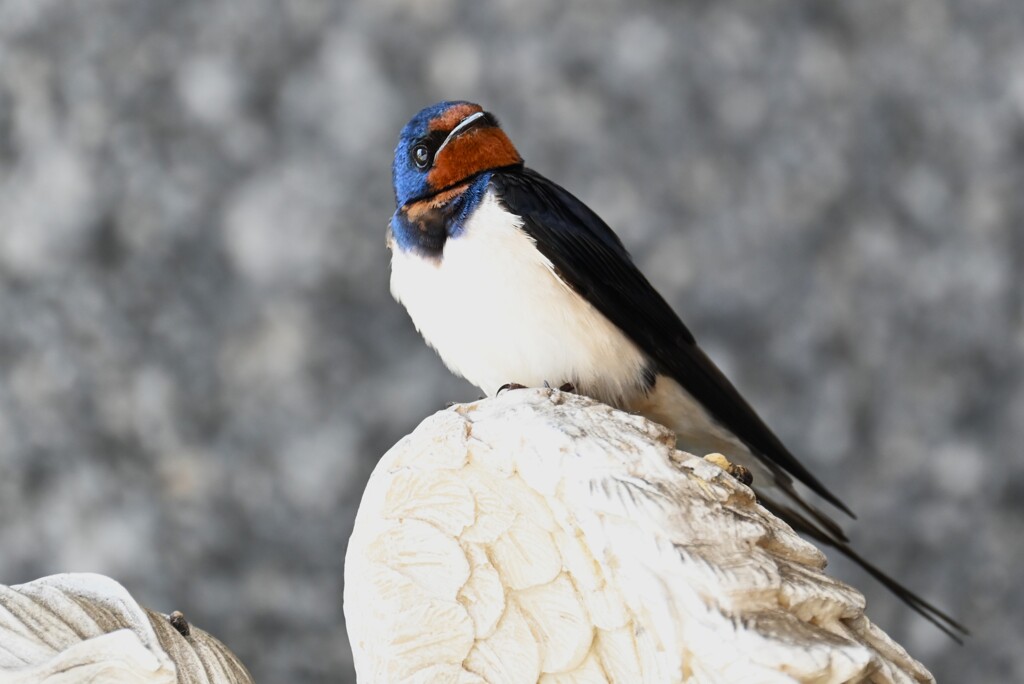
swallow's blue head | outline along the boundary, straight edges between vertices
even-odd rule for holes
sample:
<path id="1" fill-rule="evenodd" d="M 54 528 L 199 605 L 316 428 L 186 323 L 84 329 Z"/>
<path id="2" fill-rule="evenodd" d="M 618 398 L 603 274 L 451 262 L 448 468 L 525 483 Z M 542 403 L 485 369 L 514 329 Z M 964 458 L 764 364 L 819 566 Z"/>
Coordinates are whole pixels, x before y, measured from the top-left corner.
<path id="1" fill-rule="evenodd" d="M 421 110 L 402 130 L 393 161 L 393 179 L 397 206 L 401 207 L 412 201 L 428 197 L 463 183 L 484 172 L 523 163 L 518 153 L 493 116 L 477 104 L 456 101 L 439 103 Z"/>

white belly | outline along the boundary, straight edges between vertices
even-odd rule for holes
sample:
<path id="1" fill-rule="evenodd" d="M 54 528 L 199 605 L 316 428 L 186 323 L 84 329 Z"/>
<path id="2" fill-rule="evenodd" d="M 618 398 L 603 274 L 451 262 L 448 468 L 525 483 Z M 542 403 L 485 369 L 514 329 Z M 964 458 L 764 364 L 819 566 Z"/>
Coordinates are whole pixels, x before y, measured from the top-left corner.
<path id="1" fill-rule="evenodd" d="M 520 229 L 520 218 L 503 210 L 490 193 L 460 236 L 448 240 L 440 261 L 393 249 L 391 292 L 406 307 L 416 327 L 451 370 L 492 396 L 505 383 L 514 382 L 527 386 L 572 382 L 581 393 L 651 419 L 677 432 L 680 447 L 698 455 L 717 451 L 753 470 L 760 485 L 770 484 L 774 478 L 733 434 L 719 424 L 676 380 L 660 375 L 649 392 L 639 383 L 647 360 L 643 352 L 614 325 L 556 276 L 549 261 L 538 251 L 529 236 Z"/>
<path id="2" fill-rule="evenodd" d="M 521 230 L 521 219 L 503 209 L 489 192 L 461 235 L 447 240 L 441 260 L 433 260 L 395 248 L 392 260 L 391 292 L 407 309 L 418 330 L 452 370 L 492 396 L 504 383 L 514 382 L 528 386 L 572 382 L 584 393 L 619 407 L 640 392 L 640 380 L 646 359 L 643 353 L 621 331 L 556 276 L 550 263 L 536 248 L 529 236 Z"/>

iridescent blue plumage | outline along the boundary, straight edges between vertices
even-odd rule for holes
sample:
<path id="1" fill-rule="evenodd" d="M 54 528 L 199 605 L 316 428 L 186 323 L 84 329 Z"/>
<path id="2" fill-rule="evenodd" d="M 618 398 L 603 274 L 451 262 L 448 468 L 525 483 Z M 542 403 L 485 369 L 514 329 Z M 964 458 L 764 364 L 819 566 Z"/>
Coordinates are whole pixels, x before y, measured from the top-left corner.
<path id="1" fill-rule="evenodd" d="M 397 206 L 389 227 L 395 243 L 400 250 L 412 250 L 424 256 L 439 256 L 447 239 L 459 235 L 467 219 L 479 205 L 488 187 L 493 169 L 522 165 L 518 154 L 493 117 L 476 104 L 462 101 L 450 101 L 436 104 L 422 110 L 402 129 L 393 160 L 393 181 Z"/>
<path id="2" fill-rule="evenodd" d="M 399 207 L 415 199 L 427 195 L 430 191 L 429 180 L 429 167 L 425 169 L 417 166 L 411 154 L 414 147 L 421 142 L 428 140 L 433 133 L 443 141 L 444 135 L 438 135 L 439 129 L 433 132 L 430 125 L 445 113 L 460 105 L 472 107 L 472 103 L 457 101 L 446 101 L 424 108 L 402 128 L 393 161 L 393 184 L 396 197 L 396 202 Z"/>
<path id="3" fill-rule="evenodd" d="M 399 249 L 415 251 L 425 256 L 439 256 L 447 239 L 458 236 L 463 230 L 467 220 L 479 205 L 491 181 L 492 174 L 484 173 L 446 200 L 439 202 L 425 202 L 424 208 L 419 213 L 411 213 L 407 207 L 401 205 L 392 216 L 390 226 L 395 243 Z"/>

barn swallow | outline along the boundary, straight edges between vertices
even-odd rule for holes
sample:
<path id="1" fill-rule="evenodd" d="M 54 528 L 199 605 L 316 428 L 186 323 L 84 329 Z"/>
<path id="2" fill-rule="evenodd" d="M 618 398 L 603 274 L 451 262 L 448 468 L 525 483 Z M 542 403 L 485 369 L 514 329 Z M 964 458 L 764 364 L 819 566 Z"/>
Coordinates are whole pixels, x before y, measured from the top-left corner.
<path id="1" fill-rule="evenodd" d="M 392 252 L 391 293 L 406 308 L 418 330 L 451 370 L 492 396 L 510 382 L 525 386 L 571 384 L 578 392 L 624 410 L 640 414 L 676 431 L 680 448 L 695 454 L 718 452 L 752 470 L 759 501 L 794 528 L 850 557 L 915 610 L 952 636 L 965 631 L 960 624 L 882 572 L 855 551 L 837 522 L 798 492 L 794 479 L 841 511 L 854 514 L 792 455 L 696 342 L 690 331 L 634 264 L 619 238 L 601 218 L 567 190 L 527 167 L 494 116 L 476 104 L 458 101 L 437 103 L 421 111 L 402 129 L 392 165 L 397 208 L 390 221 L 387 243 Z"/>

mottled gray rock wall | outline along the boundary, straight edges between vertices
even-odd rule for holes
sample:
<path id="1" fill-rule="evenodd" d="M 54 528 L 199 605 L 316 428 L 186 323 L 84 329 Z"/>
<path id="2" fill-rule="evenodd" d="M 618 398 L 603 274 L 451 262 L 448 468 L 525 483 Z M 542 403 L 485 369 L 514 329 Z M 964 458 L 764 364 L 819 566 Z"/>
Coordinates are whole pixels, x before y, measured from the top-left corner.
<path id="1" fill-rule="evenodd" d="M 399 128 L 419 107 L 444 98 L 476 99 L 496 113 L 530 164 L 574 191 L 616 227 L 642 267 L 787 443 L 859 513 L 855 542 L 882 565 L 968 622 L 978 635 L 961 650 L 838 560 L 837 572 L 866 592 L 871 616 L 944 681 L 1024 680 L 1024 600 L 1017 588 L 1024 535 L 1024 6 L 1014 0 L 981 1 L 560 3 L 516 1 L 212 2 L 0 0 L 0 583 L 11 584 L 59 571 L 92 570 L 114 576 L 145 604 L 164 611 L 179 608 L 234 649 L 259 681 L 336 681 L 352 672 L 340 608 L 342 556 L 362 484 L 378 455 L 443 403 L 480 394 L 449 375 L 388 295 L 383 229 L 392 209 L 389 157 Z"/>

